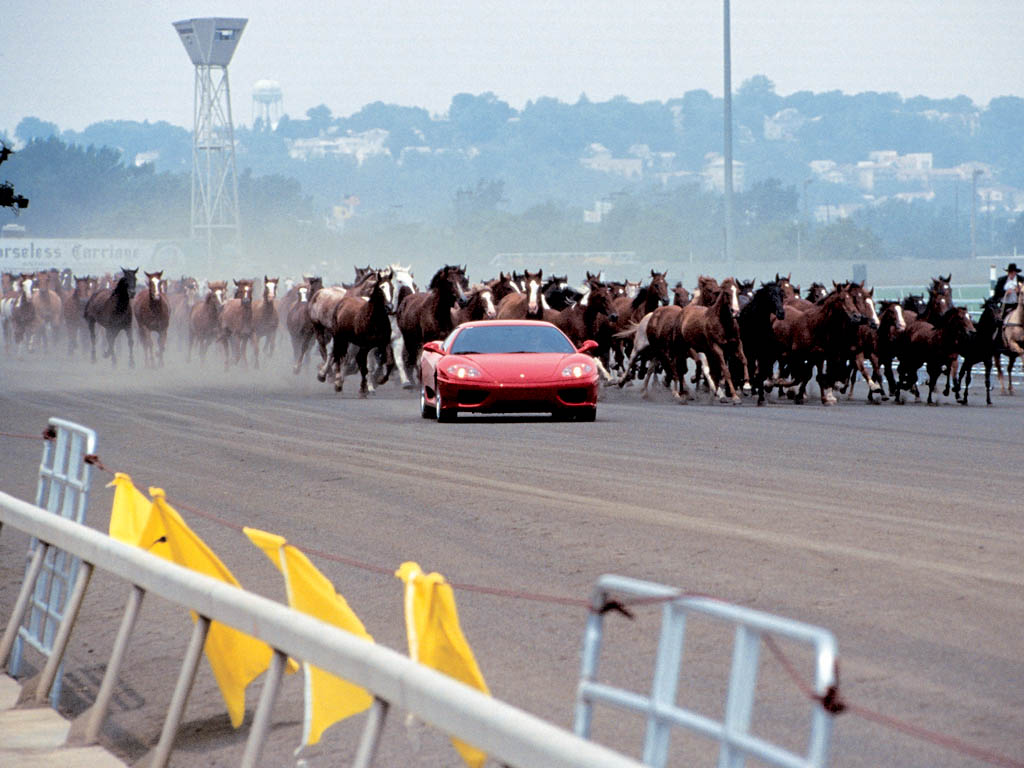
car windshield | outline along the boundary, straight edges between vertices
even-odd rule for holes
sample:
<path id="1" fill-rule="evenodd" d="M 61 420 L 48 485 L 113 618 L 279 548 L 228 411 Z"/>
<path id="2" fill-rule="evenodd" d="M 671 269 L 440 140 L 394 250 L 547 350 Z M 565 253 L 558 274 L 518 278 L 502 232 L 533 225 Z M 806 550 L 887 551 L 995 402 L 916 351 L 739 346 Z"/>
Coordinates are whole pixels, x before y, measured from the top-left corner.
<path id="1" fill-rule="evenodd" d="M 575 348 L 563 334 L 554 327 L 542 326 L 494 325 L 464 328 L 454 340 L 448 354 L 530 353 L 550 353 L 569 354 L 575 352 Z"/>

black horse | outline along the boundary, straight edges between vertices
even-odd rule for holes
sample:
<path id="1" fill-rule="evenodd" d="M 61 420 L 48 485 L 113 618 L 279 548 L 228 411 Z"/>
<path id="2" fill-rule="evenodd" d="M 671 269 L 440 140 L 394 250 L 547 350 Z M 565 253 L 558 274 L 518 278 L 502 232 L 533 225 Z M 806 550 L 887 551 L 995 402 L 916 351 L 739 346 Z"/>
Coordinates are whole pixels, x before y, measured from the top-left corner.
<path id="1" fill-rule="evenodd" d="M 986 405 L 992 405 L 991 394 L 991 373 L 994 359 L 1002 346 L 1002 307 L 998 296 L 992 296 L 984 302 L 982 312 L 975 326 L 975 334 L 971 337 L 962 353 L 963 361 L 957 377 L 955 389 L 958 401 L 964 405 L 968 405 L 968 392 L 971 381 L 971 369 L 978 363 L 983 363 L 985 371 Z M 962 398 L 960 395 L 962 383 Z"/>
<path id="2" fill-rule="evenodd" d="M 112 289 L 103 289 L 94 293 L 87 302 L 83 314 L 89 330 L 91 345 L 91 362 L 96 363 L 96 349 L 95 327 L 97 323 L 105 329 L 107 345 L 102 356 L 111 358 L 112 365 L 116 367 L 115 341 L 119 332 L 124 331 L 128 342 L 129 358 L 129 366 L 134 367 L 131 302 L 136 292 L 136 277 L 138 268 L 132 270 L 122 267 L 122 275 Z"/>
<path id="3" fill-rule="evenodd" d="M 781 320 L 785 319 L 784 299 L 780 282 L 776 280 L 761 285 L 741 309 L 738 318 L 740 337 L 747 364 L 746 377 L 738 370 L 732 377 L 740 381 L 749 377 L 753 390 L 758 394 L 758 406 L 764 405 L 765 395 L 764 381 L 772 378 L 775 361 L 775 338 L 773 328 L 773 317 Z M 739 366 L 738 360 L 734 358 L 733 365 Z"/>

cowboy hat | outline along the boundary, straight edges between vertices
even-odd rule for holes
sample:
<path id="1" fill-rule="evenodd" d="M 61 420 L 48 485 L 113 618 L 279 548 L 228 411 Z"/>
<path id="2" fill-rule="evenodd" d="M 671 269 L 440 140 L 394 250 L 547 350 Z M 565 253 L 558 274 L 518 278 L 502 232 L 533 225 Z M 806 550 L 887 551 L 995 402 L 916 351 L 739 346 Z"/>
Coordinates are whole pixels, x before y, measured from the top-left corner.
<path id="1" fill-rule="evenodd" d="M 1019 273 L 1020 271 L 1015 263 L 1011 261 L 1008 265 L 1005 271 L 1008 273 L 1012 271 Z"/>

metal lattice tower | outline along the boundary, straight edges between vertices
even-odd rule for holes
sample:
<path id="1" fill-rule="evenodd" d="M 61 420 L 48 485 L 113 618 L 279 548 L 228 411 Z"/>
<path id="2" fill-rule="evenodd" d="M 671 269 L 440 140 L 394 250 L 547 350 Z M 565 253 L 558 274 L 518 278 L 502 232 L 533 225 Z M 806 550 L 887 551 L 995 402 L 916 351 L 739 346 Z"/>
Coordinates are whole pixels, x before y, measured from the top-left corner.
<path id="1" fill-rule="evenodd" d="M 191 204 L 191 235 L 193 239 L 205 241 L 207 257 L 210 261 L 228 251 L 238 252 L 240 248 L 240 223 L 235 152 L 228 72 L 227 68 L 247 22 L 244 18 L 198 18 L 173 23 L 195 68 L 193 150 Z"/>

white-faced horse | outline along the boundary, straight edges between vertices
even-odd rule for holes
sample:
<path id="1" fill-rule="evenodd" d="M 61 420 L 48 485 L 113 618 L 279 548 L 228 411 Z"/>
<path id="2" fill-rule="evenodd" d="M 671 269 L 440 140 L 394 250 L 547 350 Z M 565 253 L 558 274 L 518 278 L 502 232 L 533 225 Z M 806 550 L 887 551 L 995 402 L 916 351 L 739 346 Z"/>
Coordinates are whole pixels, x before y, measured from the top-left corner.
<path id="1" fill-rule="evenodd" d="M 392 273 L 391 283 L 393 292 L 393 304 L 395 308 L 390 317 L 392 332 L 390 349 L 400 377 L 401 386 L 407 389 L 413 387 L 402 361 L 404 353 L 404 343 L 403 336 L 397 325 L 397 311 L 403 299 L 417 292 L 418 288 L 415 283 L 411 266 L 403 266 L 399 264 L 392 264 L 388 267 Z"/>

